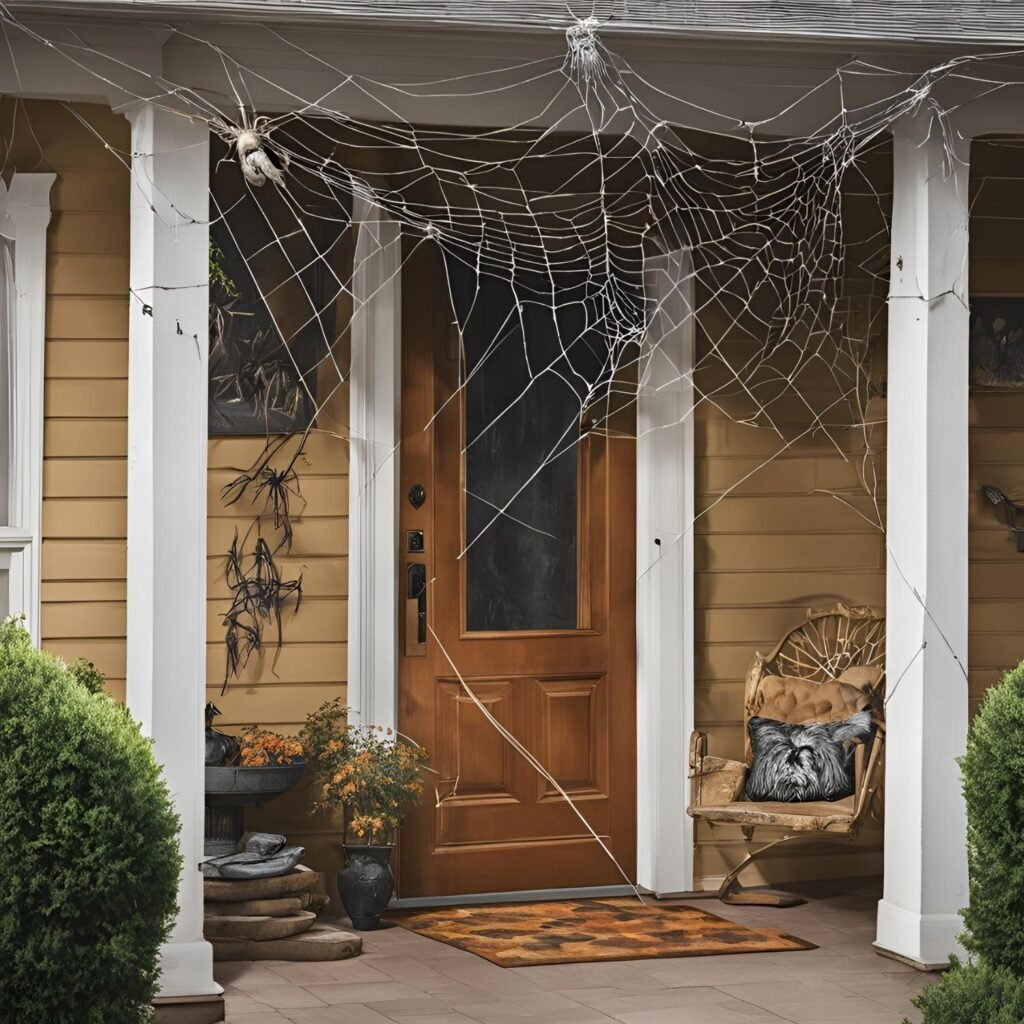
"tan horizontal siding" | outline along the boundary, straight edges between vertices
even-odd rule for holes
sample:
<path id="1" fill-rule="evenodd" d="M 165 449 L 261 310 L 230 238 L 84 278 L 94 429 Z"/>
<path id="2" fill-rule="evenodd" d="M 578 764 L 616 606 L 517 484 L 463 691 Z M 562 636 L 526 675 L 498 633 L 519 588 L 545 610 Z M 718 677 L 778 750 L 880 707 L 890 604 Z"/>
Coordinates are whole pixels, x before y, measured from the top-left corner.
<path id="1" fill-rule="evenodd" d="M 86 656 L 108 677 L 108 686 L 118 697 L 124 697 L 125 639 L 128 263 L 130 176 L 121 162 L 60 103 L 27 100 L 20 111 L 7 110 L 15 129 L 9 162 L 18 170 L 34 171 L 42 165 L 56 173 L 47 243 L 47 280 L 42 533 L 42 639 L 45 647 L 69 659 Z M 76 106 L 103 139 L 122 152 L 130 147 L 129 124 L 124 118 L 96 105 Z"/>
<path id="2" fill-rule="evenodd" d="M 741 369 L 742 385 L 753 390 L 764 407 L 757 426 L 741 421 L 752 413 L 732 369 L 751 365 L 762 350 L 764 328 L 733 298 L 709 304 L 706 293 L 696 296 L 702 312 L 697 339 L 697 398 L 719 389 L 722 398 L 699 403 L 695 417 L 695 721 L 708 736 L 710 753 L 741 760 L 744 752 L 743 713 L 745 674 L 756 651 L 768 651 L 812 609 L 840 601 L 884 610 L 885 589 L 884 506 L 884 402 L 874 399 L 867 411 L 873 455 L 865 481 L 864 430 L 852 428 L 855 413 L 841 395 L 826 359 L 801 371 L 796 388 L 774 395 L 765 375 Z M 880 872 L 882 836 L 880 827 L 870 825 L 856 844 L 794 844 L 744 876 L 744 883 L 780 883 Z M 713 888 L 751 849 L 782 833 L 758 828 L 753 846 L 745 841 L 738 827 L 710 827 L 700 822 L 695 830 L 695 884 Z M 862 295 L 872 287 L 856 265 L 884 245 L 877 199 L 859 194 L 845 205 L 852 241 L 847 294 Z M 869 298 L 877 312 L 871 340 L 872 374 L 878 378 L 884 365 L 884 293 L 879 289 Z M 889 202 L 890 156 L 873 154 L 870 169 L 883 202 Z M 723 341 L 729 368 L 708 360 L 711 343 Z M 780 353 L 772 359 L 773 369 L 791 372 L 792 354 Z M 816 429 L 807 408 L 822 416 L 826 430 Z"/>
<path id="3" fill-rule="evenodd" d="M 1024 553 L 1020 555 L 994 507 L 982 496 L 981 485 L 994 484 L 1015 498 L 1024 498 L 1024 391 L 975 389 L 970 397 L 969 592 L 969 687 L 972 713 L 986 690 L 1024 657 Z M 1020 296 L 1024 302 L 1024 237 L 1014 222 L 1024 219 L 1024 153 L 1018 147 L 1002 146 L 979 140 L 971 146 L 970 290 L 972 295 Z"/>

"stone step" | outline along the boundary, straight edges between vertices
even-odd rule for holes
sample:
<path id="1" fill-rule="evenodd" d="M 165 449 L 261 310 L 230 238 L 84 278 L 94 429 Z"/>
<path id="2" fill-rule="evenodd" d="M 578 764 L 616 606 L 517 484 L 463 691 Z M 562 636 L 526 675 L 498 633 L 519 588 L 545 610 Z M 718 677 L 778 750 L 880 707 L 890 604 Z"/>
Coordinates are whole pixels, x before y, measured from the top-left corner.
<path id="1" fill-rule="evenodd" d="M 282 917 L 289 916 L 303 910 L 317 912 L 327 906 L 330 901 L 326 895 L 318 892 L 305 892 L 290 896 L 277 898 L 216 902 L 210 901 L 205 904 L 205 913 L 206 917 L 221 916 L 249 916 Z"/>
<path id="2" fill-rule="evenodd" d="M 316 915 L 308 911 L 300 911 L 292 915 L 284 917 L 256 916 L 205 916 L 204 921 L 204 937 L 208 940 L 215 938 L 243 939 L 259 942 L 288 938 L 307 931 L 316 923 Z"/>
<path id="3" fill-rule="evenodd" d="M 256 941 L 241 939 L 211 938 L 215 961 L 281 960 L 292 962 L 319 962 L 341 960 L 357 956 L 361 951 L 363 941 L 360 937 L 333 925 L 321 922 L 316 924 L 308 931 L 293 937 L 266 941 Z"/>
<path id="4" fill-rule="evenodd" d="M 244 879 L 204 879 L 204 900 L 208 902 L 236 902 L 269 899 L 291 896 L 316 889 L 321 881 L 320 874 L 300 865 L 286 874 L 266 878 Z"/>

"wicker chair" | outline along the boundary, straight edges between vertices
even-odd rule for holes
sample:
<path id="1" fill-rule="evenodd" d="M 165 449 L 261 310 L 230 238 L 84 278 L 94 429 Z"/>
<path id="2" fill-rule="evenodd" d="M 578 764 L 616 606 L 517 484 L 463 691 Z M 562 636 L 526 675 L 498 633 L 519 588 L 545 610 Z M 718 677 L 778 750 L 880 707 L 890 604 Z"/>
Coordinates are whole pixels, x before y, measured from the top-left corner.
<path id="1" fill-rule="evenodd" d="M 688 814 L 712 824 L 738 824 L 749 843 L 757 826 L 781 827 L 786 833 L 748 854 L 725 878 L 717 895 L 725 903 L 789 906 L 804 902 L 798 895 L 772 890 L 745 890 L 737 883 L 740 872 L 768 850 L 801 837 L 856 839 L 881 783 L 884 742 L 884 619 L 869 608 L 852 608 L 840 604 L 824 610 L 809 611 L 806 620 L 789 632 L 767 656 L 756 654 L 747 674 L 744 715 L 745 761 L 739 762 L 707 755 L 707 735 L 694 731 L 690 747 L 691 796 Z M 745 801 L 744 784 L 752 759 L 747 723 L 756 714 L 798 723 L 836 721 L 865 708 L 871 710 L 875 730 L 869 745 L 859 742 L 855 750 L 855 794 L 842 800 L 798 803 Z"/>

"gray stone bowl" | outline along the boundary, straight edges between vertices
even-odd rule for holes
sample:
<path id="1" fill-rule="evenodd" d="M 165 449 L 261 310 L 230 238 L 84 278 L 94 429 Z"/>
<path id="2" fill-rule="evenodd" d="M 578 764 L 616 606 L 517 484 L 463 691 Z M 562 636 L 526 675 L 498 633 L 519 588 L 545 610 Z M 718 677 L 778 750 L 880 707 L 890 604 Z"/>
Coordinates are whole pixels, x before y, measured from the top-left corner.
<path id="1" fill-rule="evenodd" d="M 264 803 L 290 790 L 302 779 L 306 769 L 306 761 L 301 761 L 291 765 L 271 765 L 259 767 L 209 766 L 205 767 L 205 795 L 207 805 L 222 807 Z"/>

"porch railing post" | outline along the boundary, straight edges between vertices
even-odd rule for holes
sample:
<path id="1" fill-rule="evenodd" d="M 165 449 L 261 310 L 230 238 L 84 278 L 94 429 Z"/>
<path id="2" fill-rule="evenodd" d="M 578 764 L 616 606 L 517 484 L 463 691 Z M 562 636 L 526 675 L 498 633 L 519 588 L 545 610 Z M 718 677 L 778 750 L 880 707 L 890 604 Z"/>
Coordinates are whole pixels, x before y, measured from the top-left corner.
<path id="1" fill-rule="evenodd" d="M 887 677 L 889 690 L 886 750 L 884 896 L 878 910 L 876 947 L 922 965 L 942 964 L 959 948 L 956 936 L 963 925 L 957 913 L 967 903 L 966 820 L 956 759 L 964 750 L 968 719 L 967 649 L 968 631 L 968 145 L 957 132 L 944 133 L 937 117 L 928 107 L 894 125 L 894 181 L 888 333 L 887 558 Z"/>
<path id="2" fill-rule="evenodd" d="M 204 783 L 203 726 L 206 668 L 206 558 L 209 144 L 207 127 L 162 107 L 142 103 L 126 110 L 132 129 L 128 438 L 127 701 L 153 745 L 181 819 L 180 844 L 184 861 L 179 890 L 179 911 L 169 943 L 162 948 L 161 1001 L 220 1002 L 221 987 L 212 980 L 212 947 L 203 939 L 203 892 L 199 863 L 203 850 Z M 193 1008 L 205 1020 L 220 1020 L 214 1005 L 211 1015 Z"/>

